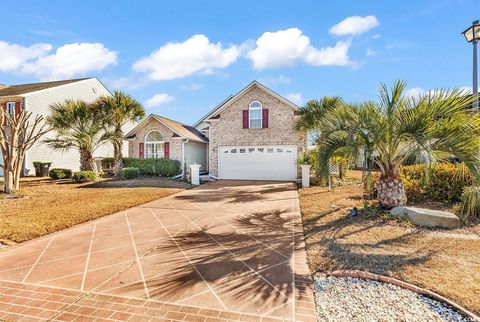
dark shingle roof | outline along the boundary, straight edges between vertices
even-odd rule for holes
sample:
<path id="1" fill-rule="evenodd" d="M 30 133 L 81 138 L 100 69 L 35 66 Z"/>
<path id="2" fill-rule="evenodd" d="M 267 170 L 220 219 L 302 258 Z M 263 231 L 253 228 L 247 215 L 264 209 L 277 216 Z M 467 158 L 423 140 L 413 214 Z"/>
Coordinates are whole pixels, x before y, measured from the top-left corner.
<path id="1" fill-rule="evenodd" d="M 79 78 L 81 79 L 76 79 L 56 81 L 39 83 L 23 84 L 9 86 L 4 88 L 0 89 L 0 96 L 12 96 L 24 94 L 53 87 L 54 87 L 71 83 L 84 80 L 89 78 Z"/>

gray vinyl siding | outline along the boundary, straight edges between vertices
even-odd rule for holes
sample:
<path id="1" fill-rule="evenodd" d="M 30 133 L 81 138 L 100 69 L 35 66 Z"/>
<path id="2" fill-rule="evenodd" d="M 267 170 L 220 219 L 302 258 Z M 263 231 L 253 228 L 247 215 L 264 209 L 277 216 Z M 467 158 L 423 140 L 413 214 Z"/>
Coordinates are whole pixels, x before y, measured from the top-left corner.
<path id="1" fill-rule="evenodd" d="M 103 95 L 110 95 L 107 89 L 96 79 L 85 80 L 24 95 L 25 97 L 25 105 L 27 110 L 33 113 L 32 117 L 39 114 L 45 117 L 49 116 L 49 106 L 54 103 L 61 102 L 67 99 L 80 99 L 91 102 Z M 52 161 L 52 167 L 57 167 L 68 168 L 77 171 L 79 168 L 79 154 L 77 150 L 73 149 L 64 152 L 54 150 L 49 147 L 42 140 L 38 140 L 27 152 L 25 166 L 29 170 L 29 174 L 33 174 L 34 170 L 32 161 Z M 113 148 L 110 143 L 106 143 L 97 149 L 94 154 L 95 157 L 109 157 L 113 156 Z M 135 126 L 132 123 L 124 126 L 125 134 Z M 123 151 L 124 155 L 128 155 L 128 144 L 124 141 Z M 53 131 L 44 136 L 44 138 L 55 136 Z"/>
<path id="2" fill-rule="evenodd" d="M 205 171 L 208 169 L 207 158 L 207 144 L 199 142 L 192 141 L 188 141 L 190 142 L 185 143 L 185 149 L 184 153 L 185 159 L 187 166 L 196 163 L 201 165 L 200 171 Z"/>

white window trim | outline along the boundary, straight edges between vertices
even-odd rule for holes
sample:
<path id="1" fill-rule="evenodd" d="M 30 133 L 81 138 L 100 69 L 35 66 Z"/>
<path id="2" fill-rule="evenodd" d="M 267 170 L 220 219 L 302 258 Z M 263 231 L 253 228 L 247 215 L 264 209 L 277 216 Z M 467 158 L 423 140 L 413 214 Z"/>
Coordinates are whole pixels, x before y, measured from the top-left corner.
<path id="1" fill-rule="evenodd" d="M 16 102 L 8 102 L 6 103 L 7 113 L 9 113 L 9 115 L 14 116 L 15 116 L 16 108 Z M 11 113 L 10 111 L 11 108 Z"/>
<path id="2" fill-rule="evenodd" d="M 254 100 L 256 101 L 252 101 L 249 105 L 249 113 L 248 111 L 249 120 L 248 118 L 249 124 L 249 129 L 261 129 L 263 126 L 263 107 L 262 102 Z M 260 126 L 258 127 L 252 127 L 251 124 L 252 119 L 251 115 L 251 111 L 257 111 L 255 110 L 260 110 L 260 118 L 256 118 L 253 120 L 260 120 Z M 257 107 L 253 107 L 251 106 L 255 103 L 257 103 L 261 106 Z"/>
<path id="3" fill-rule="evenodd" d="M 157 157 L 159 158 L 165 158 L 165 142 L 164 140 L 158 141 L 147 141 L 147 139 L 148 135 L 152 132 L 159 132 L 162 136 L 163 139 L 164 137 L 164 136 L 162 132 L 158 130 L 151 130 L 145 135 L 144 140 L 144 149 L 143 153 L 145 154 L 143 156 L 146 160 L 147 156 L 147 144 L 154 144 L 154 149 L 156 144 L 162 144 L 163 146 L 163 155 Z M 155 155 L 155 151 L 154 150 L 154 155 Z"/>

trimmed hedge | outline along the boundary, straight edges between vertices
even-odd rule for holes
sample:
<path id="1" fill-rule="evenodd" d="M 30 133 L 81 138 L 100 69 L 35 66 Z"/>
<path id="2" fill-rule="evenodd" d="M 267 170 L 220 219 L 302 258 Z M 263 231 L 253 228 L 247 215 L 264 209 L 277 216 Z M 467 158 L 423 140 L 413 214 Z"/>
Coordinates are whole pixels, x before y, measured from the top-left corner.
<path id="1" fill-rule="evenodd" d="M 176 160 L 166 159 L 162 158 L 156 159 L 151 158 L 147 159 L 133 158 L 123 158 L 123 168 L 138 168 L 139 172 L 139 175 L 153 176 L 168 177 L 172 177 L 181 173 L 181 165 L 180 161 Z M 101 159 L 102 170 L 108 173 L 113 173 L 114 169 L 114 158 L 109 157 Z"/>
<path id="2" fill-rule="evenodd" d="M 63 168 L 52 168 L 49 172 L 49 176 L 54 180 L 64 179 L 67 178 L 71 178 L 72 176 L 72 170 Z"/>
<path id="3" fill-rule="evenodd" d="M 156 159 L 150 158 L 146 159 L 134 158 L 123 158 L 123 166 L 129 168 L 138 168 L 140 175 L 147 175 L 165 177 L 172 177 L 181 173 L 181 165 L 180 161 L 176 160 L 166 159 L 162 158 Z"/>
<path id="4" fill-rule="evenodd" d="M 461 200 L 462 193 L 465 187 L 472 185 L 474 178 L 467 172 L 465 172 L 465 166 L 461 164 L 440 163 L 436 163 L 431 165 L 429 173 L 429 179 L 426 183 L 425 172 L 425 165 L 414 165 L 401 167 L 400 174 L 405 188 L 408 201 L 411 202 L 437 201 L 442 202 L 457 202 Z M 379 180 L 378 172 L 374 177 L 374 188 Z"/>
<path id="5" fill-rule="evenodd" d="M 73 181 L 76 183 L 83 183 L 85 182 L 94 181 L 97 177 L 96 173 L 93 171 L 78 171 L 73 174 Z"/>
<path id="6" fill-rule="evenodd" d="M 123 178 L 128 179 L 133 179 L 138 177 L 139 175 L 139 169 L 137 168 L 130 167 L 126 167 L 121 170 L 121 174 Z"/>

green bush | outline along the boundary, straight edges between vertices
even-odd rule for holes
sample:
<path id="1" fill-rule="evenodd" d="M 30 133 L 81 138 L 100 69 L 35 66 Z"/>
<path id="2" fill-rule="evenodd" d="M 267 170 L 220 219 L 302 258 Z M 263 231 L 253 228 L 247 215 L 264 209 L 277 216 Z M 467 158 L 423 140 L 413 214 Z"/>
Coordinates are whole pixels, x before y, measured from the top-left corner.
<path id="1" fill-rule="evenodd" d="M 73 181 L 76 183 L 82 183 L 86 182 L 93 181 L 95 180 L 97 176 L 95 172 L 93 171 L 78 171 L 73 174 Z"/>
<path id="2" fill-rule="evenodd" d="M 113 173 L 114 169 L 114 158 L 110 157 L 104 157 L 106 158 L 102 158 L 101 163 L 102 171 L 109 173 Z"/>
<path id="3" fill-rule="evenodd" d="M 128 179 L 133 179 L 138 177 L 139 175 L 139 170 L 138 168 L 130 167 L 126 167 L 121 170 L 121 174 L 123 178 Z"/>
<path id="4" fill-rule="evenodd" d="M 425 175 L 425 165 L 413 165 L 400 167 L 400 173 L 406 192 L 407 198 L 409 202 L 439 201 L 440 202 L 457 202 L 461 200 L 462 194 L 465 187 L 472 185 L 474 177 L 468 172 L 463 164 L 436 163 L 431 165 L 428 174 L 428 179 Z M 374 177 L 374 187 L 378 182 L 379 176 L 377 173 Z"/>
<path id="5" fill-rule="evenodd" d="M 69 178 L 73 177 L 72 176 L 72 170 L 63 168 L 52 168 L 49 172 L 49 176 L 54 180 Z"/>
<path id="6" fill-rule="evenodd" d="M 166 159 L 162 158 L 156 159 L 151 158 L 147 159 L 133 158 L 123 158 L 123 166 L 126 167 L 131 168 L 131 167 L 139 169 L 139 175 L 150 175 L 164 177 L 172 177 L 181 173 L 181 165 L 180 161 L 176 160 Z"/>
<path id="7" fill-rule="evenodd" d="M 469 186 L 471 187 L 466 187 L 463 191 L 461 198 L 460 211 L 460 217 L 462 221 L 467 222 L 472 219 L 480 217 L 480 186 Z"/>

